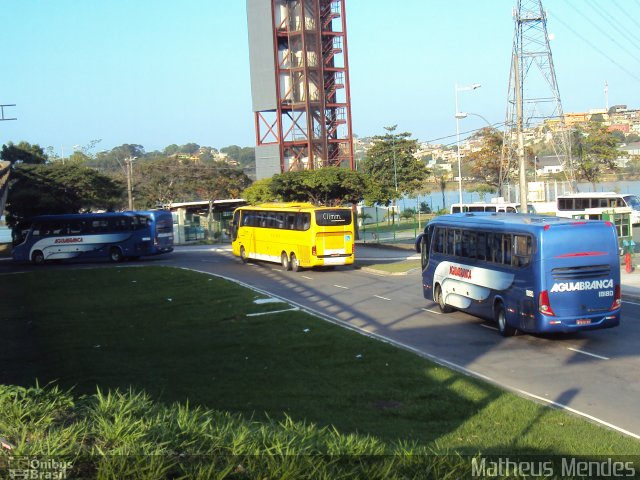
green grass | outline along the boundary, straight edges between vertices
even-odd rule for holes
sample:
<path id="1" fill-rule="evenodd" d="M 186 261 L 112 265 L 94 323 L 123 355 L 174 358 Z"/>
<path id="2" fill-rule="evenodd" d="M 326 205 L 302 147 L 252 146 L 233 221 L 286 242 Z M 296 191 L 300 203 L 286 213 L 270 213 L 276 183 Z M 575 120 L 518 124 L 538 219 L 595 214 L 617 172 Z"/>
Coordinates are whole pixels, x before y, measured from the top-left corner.
<path id="1" fill-rule="evenodd" d="M 0 276 L 0 383 L 6 386 L 0 398 L 0 435 L 27 451 L 34 442 L 26 442 L 23 424 L 34 419 L 28 414 L 21 414 L 19 397 L 32 402 L 33 408 L 56 409 L 46 404 L 57 401 L 68 410 L 58 428 L 48 432 L 45 421 L 34 431 L 43 438 L 55 431 L 56 440 L 47 441 L 62 448 L 64 435 L 91 439 L 78 442 L 89 452 L 98 443 L 103 453 L 134 447 L 136 434 L 154 444 L 165 440 L 149 440 L 156 429 L 172 428 L 164 416 L 177 416 L 186 403 L 204 417 L 199 421 L 184 413 L 184 422 L 194 422 L 193 429 L 213 415 L 238 415 L 233 422 L 256 426 L 289 424 L 291 431 L 310 428 L 314 435 L 329 435 L 349 452 L 349 438 L 377 445 L 371 452 L 396 452 L 405 441 L 409 451 L 459 452 L 463 454 L 560 454 L 575 455 L 640 454 L 640 443 L 571 415 L 531 402 L 478 380 L 457 373 L 405 351 L 336 326 L 299 311 L 250 316 L 246 314 L 286 309 L 286 303 L 254 304 L 259 295 L 235 284 L 201 274 L 172 268 L 140 267 L 60 271 L 44 268 L 29 274 Z M 116 425 L 101 419 L 100 431 L 86 423 L 91 418 L 85 405 L 104 401 L 95 395 L 98 388 L 107 399 L 110 391 L 131 392 L 132 398 L 143 398 L 145 405 Z M 34 386 L 37 380 L 41 386 L 52 382 L 68 393 L 19 389 Z M 290 448 L 306 453 L 304 442 L 294 435 Z M 317 442 L 317 452 L 328 453 L 327 439 Z M 121 446 L 120 436 L 133 439 Z M 269 443 L 261 443 L 262 452 L 268 451 Z M 240 429 L 248 439 L 254 433 Z"/>

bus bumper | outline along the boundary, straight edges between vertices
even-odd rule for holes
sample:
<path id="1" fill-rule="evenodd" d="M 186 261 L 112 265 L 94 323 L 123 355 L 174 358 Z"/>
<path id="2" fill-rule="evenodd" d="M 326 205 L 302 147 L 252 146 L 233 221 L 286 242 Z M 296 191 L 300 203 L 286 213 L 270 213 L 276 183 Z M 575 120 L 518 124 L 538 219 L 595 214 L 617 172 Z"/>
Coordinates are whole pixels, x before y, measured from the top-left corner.
<path id="1" fill-rule="evenodd" d="M 619 326 L 620 322 L 620 309 L 603 315 L 588 317 L 549 317 L 541 316 L 538 320 L 538 326 L 537 331 L 551 333 L 563 333 L 610 328 Z"/>

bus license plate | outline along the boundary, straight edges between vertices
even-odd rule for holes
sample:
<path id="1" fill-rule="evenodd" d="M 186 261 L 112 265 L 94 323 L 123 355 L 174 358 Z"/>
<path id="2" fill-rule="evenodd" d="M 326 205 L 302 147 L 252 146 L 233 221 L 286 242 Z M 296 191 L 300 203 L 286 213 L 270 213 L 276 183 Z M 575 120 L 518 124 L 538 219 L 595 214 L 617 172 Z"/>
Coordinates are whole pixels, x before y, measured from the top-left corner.
<path id="1" fill-rule="evenodd" d="M 587 325 L 591 323 L 591 319 L 578 319 L 576 323 L 578 325 Z"/>

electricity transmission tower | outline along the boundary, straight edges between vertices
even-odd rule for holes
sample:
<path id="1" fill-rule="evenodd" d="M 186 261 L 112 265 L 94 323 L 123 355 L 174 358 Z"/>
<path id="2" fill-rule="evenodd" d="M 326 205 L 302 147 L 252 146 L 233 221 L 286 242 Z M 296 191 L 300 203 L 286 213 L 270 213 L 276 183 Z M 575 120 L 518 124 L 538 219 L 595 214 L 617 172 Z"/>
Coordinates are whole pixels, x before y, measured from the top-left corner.
<path id="1" fill-rule="evenodd" d="M 517 0 L 517 6 L 513 13 L 515 24 L 507 109 L 505 123 L 503 155 L 500 176 L 500 194 L 511 176 L 518 172 L 520 201 L 526 212 L 527 194 L 525 150 L 525 136 L 544 137 L 552 145 L 554 153 L 562 164 L 563 170 L 573 189 L 575 182 L 570 152 L 570 141 L 564 118 L 549 41 L 546 13 L 543 9 L 541 0 Z"/>

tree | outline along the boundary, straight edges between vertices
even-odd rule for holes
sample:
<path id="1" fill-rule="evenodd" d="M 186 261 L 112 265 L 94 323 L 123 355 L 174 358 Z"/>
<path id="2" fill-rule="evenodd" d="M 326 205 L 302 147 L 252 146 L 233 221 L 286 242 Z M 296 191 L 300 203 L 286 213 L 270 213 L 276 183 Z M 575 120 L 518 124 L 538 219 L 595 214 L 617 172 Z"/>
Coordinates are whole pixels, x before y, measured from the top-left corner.
<path id="1" fill-rule="evenodd" d="M 587 126 L 582 128 L 578 128 L 572 132 L 572 150 L 573 163 L 579 176 L 592 184 L 595 191 L 595 185 L 606 171 L 615 172 L 617 168 L 616 161 L 619 155 L 618 146 L 620 142 L 617 137 L 608 131 L 606 127 L 599 123 L 590 122 Z"/>
<path id="2" fill-rule="evenodd" d="M 159 205 L 167 205 L 179 199 L 184 199 L 184 168 L 182 168 L 180 161 L 174 158 L 162 158 L 141 163 L 136 166 L 134 177 L 136 179 L 134 187 L 135 196 L 137 204 L 150 208 L 155 208 Z"/>
<path id="3" fill-rule="evenodd" d="M 414 156 L 418 149 L 417 140 L 408 139 L 411 134 L 407 132 L 398 134 L 394 133 L 373 137 L 374 143 L 361 163 L 361 171 L 369 176 L 373 188 L 367 194 L 367 203 L 376 203 L 388 206 L 395 200 L 415 192 L 423 185 L 429 175 L 425 164 Z M 393 133 L 394 127 L 389 129 Z"/>
<path id="4" fill-rule="evenodd" d="M 174 155 L 178 153 L 180 147 L 176 144 L 172 144 L 168 146 L 163 150 L 164 155 L 169 156 L 170 156 Z"/>
<path id="5" fill-rule="evenodd" d="M 242 196 L 248 203 L 253 205 L 266 202 L 274 201 L 278 200 L 271 187 L 272 182 L 272 178 L 265 178 L 253 182 L 253 183 L 242 192 Z"/>
<path id="6" fill-rule="evenodd" d="M 485 199 L 486 194 L 492 194 L 496 192 L 497 191 L 496 187 L 493 186 L 488 184 L 479 184 L 475 186 L 473 191 L 479 193 L 481 200 L 484 201 Z"/>
<path id="7" fill-rule="evenodd" d="M 284 201 L 299 202 L 310 202 L 316 205 L 336 206 L 348 203 L 355 204 L 362 200 L 369 189 L 369 183 L 366 177 L 358 172 L 338 167 L 327 167 L 322 169 L 287 172 L 280 175 L 275 175 L 272 179 L 271 188 L 274 195 Z"/>
<path id="8" fill-rule="evenodd" d="M 198 152 L 201 146 L 195 143 L 188 143 L 186 144 L 181 146 L 178 151 L 181 153 L 192 155 Z"/>
<path id="9" fill-rule="evenodd" d="M 221 153 L 226 154 L 228 159 L 237 161 L 242 167 L 247 168 L 255 168 L 255 149 L 252 147 L 240 147 L 236 145 L 233 145 L 219 149 Z"/>
<path id="10" fill-rule="evenodd" d="M 93 169 L 74 163 L 64 164 L 57 162 L 52 164 L 23 164 L 16 166 L 12 174 L 12 178 L 9 188 L 9 194 L 6 208 L 8 213 L 7 220 L 12 227 L 20 221 L 32 216 L 46 214 L 78 213 L 82 211 L 105 210 L 111 210 L 122 206 L 124 186 Z"/>
<path id="11" fill-rule="evenodd" d="M 484 127 L 471 137 L 481 140 L 482 147 L 478 150 L 470 153 L 466 155 L 465 161 L 469 166 L 471 175 L 475 178 L 480 179 L 490 185 L 497 187 L 500 183 L 501 166 L 503 143 L 503 134 L 495 128 Z"/>
<path id="12" fill-rule="evenodd" d="M 16 145 L 11 142 L 2 146 L 2 150 L 0 153 L 0 158 L 13 164 L 19 163 L 30 164 L 43 164 L 47 162 L 48 158 L 43 149 L 37 144 L 30 145 L 30 143 L 22 141 Z"/>
<path id="13" fill-rule="evenodd" d="M 98 152 L 94 157 L 87 161 L 87 165 L 96 168 L 104 173 L 118 173 L 123 171 L 124 160 L 128 158 L 137 158 L 142 159 L 145 155 L 145 151 L 143 146 L 135 144 L 124 144 L 108 151 Z"/>
<path id="14" fill-rule="evenodd" d="M 235 199 L 240 198 L 241 193 L 250 185 L 251 181 L 243 171 L 226 161 L 217 161 L 212 165 L 198 165 L 190 168 L 190 174 L 194 177 L 193 186 L 199 198 L 206 200 L 229 199 Z"/>

